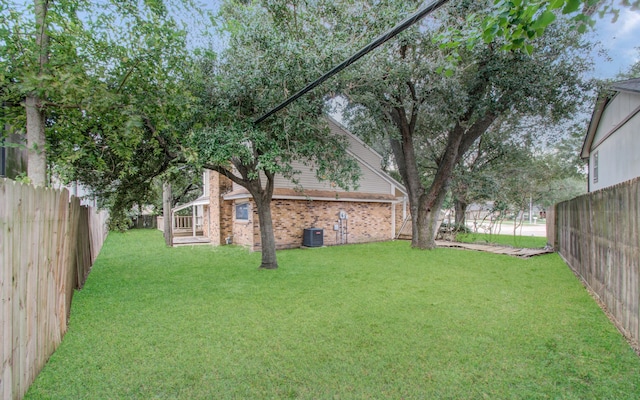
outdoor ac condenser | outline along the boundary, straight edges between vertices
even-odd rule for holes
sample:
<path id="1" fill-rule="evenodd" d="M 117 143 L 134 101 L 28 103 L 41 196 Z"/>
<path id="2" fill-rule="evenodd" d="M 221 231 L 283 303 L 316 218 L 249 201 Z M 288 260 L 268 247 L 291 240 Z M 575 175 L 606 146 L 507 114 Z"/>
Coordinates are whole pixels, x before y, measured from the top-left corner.
<path id="1" fill-rule="evenodd" d="M 319 228 L 310 228 L 308 229 L 304 229 L 303 238 L 303 246 L 308 247 L 323 247 L 323 229 Z"/>

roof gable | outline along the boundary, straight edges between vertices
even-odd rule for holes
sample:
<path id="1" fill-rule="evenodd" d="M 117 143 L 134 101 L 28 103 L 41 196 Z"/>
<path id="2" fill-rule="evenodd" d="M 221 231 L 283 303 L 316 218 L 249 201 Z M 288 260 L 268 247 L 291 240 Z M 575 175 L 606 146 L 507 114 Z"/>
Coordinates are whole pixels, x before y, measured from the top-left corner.
<path id="1" fill-rule="evenodd" d="M 332 133 L 342 135 L 346 137 L 350 145 L 347 151 L 351 155 L 358 161 L 368 169 L 399 190 L 406 195 L 407 193 L 405 187 L 399 182 L 392 177 L 381 168 L 383 157 L 378 153 L 367 145 L 359 138 L 348 130 L 334 119 L 328 116 L 327 117 Z"/>
<path id="2" fill-rule="evenodd" d="M 613 102 L 616 97 L 622 93 L 633 96 L 640 95 L 640 78 L 639 78 L 612 83 L 607 89 L 600 92 L 597 99 L 587 131 L 580 155 L 582 159 L 587 159 L 594 147 L 594 141 L 606 110 Z M 614 133 L 618 127 L 622 125 L 627 121 L 623 119 L 618 126 L 611 130 L 607 137 Z M 607 138 L 598 139 L 600 143 Z M 596 142 L 595 146 L 599 145 Z"/>
<path id="3" fill-rule="evenodd" d="M 619 92 L 629 92 L 640 93 L 640 78 L 628 79 L 630 80 L 620 81 L 616 82 L 611 85 L 611 88 Z"/>

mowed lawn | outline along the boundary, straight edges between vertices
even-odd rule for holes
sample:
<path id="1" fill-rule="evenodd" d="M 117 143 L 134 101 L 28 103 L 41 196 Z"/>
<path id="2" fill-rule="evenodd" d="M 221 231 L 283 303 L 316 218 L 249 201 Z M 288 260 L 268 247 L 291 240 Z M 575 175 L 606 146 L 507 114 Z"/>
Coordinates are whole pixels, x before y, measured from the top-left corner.
<path id="1" fill-rule="evenodd" d="M 546 237 L 525 236 L 519 235 L 508 235 L 477 233 L 460 233 L 456 235 L 456 242 L 488 244 L 520 248 L 544 248 L 548 242 Z"/>
<path id="2" fill-rule="evenodd" d="M 452 249 L 416 251 L 405 241 L 278 252 L 280 267 L 277 271 L 258 271 L 260 255 L 233 246 L 165 248 L 160 231 L 136 231 L 110 234 L 84 288 L 74 296 L 70 326 L 63 342 L 29 391 L 26 399 L 440 399 L 550 399 L 640 399 L 640 360 L 559 257 L 555 254 L 525 259 Z"/>

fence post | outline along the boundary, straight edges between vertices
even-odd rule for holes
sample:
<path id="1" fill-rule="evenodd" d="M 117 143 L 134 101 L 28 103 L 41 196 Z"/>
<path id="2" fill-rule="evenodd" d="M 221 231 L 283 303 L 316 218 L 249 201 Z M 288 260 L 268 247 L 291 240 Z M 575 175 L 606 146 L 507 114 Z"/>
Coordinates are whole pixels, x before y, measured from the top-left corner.
<path id="1" fill-rule="evenodd" d="M 554 204 L 550 209 L 546 211 L 546 224 L 547 240 L 547 244 L 553 249 L 558 249 L 557 244 L 558 245 L 556 229 L 557 223 L 557 212 L 558 204 Z"/>

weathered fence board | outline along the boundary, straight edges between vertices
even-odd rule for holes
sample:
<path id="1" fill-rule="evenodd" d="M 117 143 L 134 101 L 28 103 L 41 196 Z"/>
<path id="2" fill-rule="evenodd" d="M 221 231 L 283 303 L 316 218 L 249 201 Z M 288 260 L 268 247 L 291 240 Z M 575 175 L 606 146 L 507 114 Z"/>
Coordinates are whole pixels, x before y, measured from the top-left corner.
<path id="1" fill-rule="evenodd" d="M 0 396 L 4 399 L 21 399 L 33 381 L 60 342 L 67 328 L 68 315 L 74 289 L 81 287 L 106 235 L 104 213 L 97 214 L 93 211 L 81 206 L 77 198 L 69 198 L 68 190 L 40 189 L 1 178 L 0 183 L 0 293 L 1 300 L 0 321 L 2 338 L 0 342 Z"/>
<path id="2" fill-rule="evenodd" d="M 640 177 L 630 181 L 558 204 L 555 208 L 556 232 L 556 248 L 569 265 L 601 300 L 615 319 L 619 327 L 625 334 L 636 342 L 640 341 Z"/>

